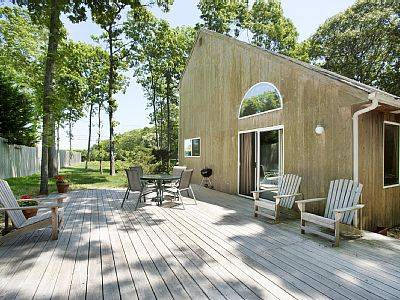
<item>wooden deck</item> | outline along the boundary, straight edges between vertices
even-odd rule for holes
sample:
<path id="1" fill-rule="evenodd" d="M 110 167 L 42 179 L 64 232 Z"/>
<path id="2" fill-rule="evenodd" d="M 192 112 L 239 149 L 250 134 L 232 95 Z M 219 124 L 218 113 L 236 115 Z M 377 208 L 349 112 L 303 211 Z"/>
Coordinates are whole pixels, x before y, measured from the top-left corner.
<path id="1" fill-rule="evenodd" d="M 368 234 L 361 240 L 343 242 L 340 248 L 332 248 L 329 242 L 309 235 L 299 235 L 298 222 L 290 221 L 277 225 L 254 219 L 251 215 L 252 201 L 245 199 L 197 187 L 195 191 L 199 199 L 198 205 L 189 205 L 193 202 L 187 198 L 185 209 L 146 205 L 133 212 L 134 200 L 127 201 L 125 209 L 119 209 L 124 190 L 85 190 L 72 192 L 65 208 L 65 226 L 56 242 L 50 239 L 50 229 L 41 230 L 10 241 L 0 246 L 0 297 L 5 299 L 48 298 L 133 299 L 204 299 L 257 299 L 327 299 L 400 299 L 400 242 L 373 234 Z"/>

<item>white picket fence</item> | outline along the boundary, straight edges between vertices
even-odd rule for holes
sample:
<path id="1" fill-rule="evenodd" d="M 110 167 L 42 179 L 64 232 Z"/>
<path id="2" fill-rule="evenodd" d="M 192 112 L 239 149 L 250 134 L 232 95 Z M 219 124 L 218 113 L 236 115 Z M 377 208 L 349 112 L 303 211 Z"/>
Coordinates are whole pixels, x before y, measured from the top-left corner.
<path id="1" fill-rule="evenodd" d="M 0 178 L 7 178 L 24 176 L 28 176 L 40 172 L 41 151 L 39 147 L 30 147 L 18 145 L 7 144 L 5 139 L 0 138 Z M 72 151 L 71 158 L 68 150 L 59 150 L 59 166 L 62 168 L 79 163 L 81 160 L 81 153 Z"/>

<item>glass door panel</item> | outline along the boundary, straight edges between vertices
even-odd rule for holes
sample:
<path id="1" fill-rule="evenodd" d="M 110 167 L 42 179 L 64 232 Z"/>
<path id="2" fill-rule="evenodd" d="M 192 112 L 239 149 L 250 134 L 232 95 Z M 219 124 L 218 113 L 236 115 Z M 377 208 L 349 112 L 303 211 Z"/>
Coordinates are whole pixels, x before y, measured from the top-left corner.
<path id="1" fill-rule="evenodd" d="M 278 183 L 278 179 L 281 174 L 282 166 L 281 161 L 282 153 L 281 130 L 273 130 L 269 131 L 263 131 L 259 132 L 259 151 L 258 168 L 259 172 L 258 181 L 258 185 L 259 189 L 272 189 L 277 188 Z M 272 192 L 270 193 L 266 192 L 261 194 L 262 197 L 268 199 L 273 200 L 272 196 L 276 194 Z"/>

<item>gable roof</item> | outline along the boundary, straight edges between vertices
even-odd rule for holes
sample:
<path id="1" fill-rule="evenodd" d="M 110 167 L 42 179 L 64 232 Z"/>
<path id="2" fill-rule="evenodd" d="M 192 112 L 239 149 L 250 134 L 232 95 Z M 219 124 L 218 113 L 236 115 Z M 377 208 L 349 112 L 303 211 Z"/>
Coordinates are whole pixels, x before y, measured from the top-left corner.
<path id="1" fill-rule="evenodd" d="M 314 65 L 309 64 L 294 58 L 268 50 L 252 44 L 241 41 L 235 38 L 206 29 L 202 28 L 199 31 L 195 42 L 189 57 L 184 71 L 182 75 L 182 79 L 186 71 L 187 65 L 189 64 L 193 51 L 197 44 L 197 41 L 202 34 L 212 35 L 217 38 L 229 40 L 230 42 L 235 43 L 256 49 L 256 50 L 265 52 L 282 59 L 287 60 L 293 63 L 301 66 L 312 71 L 328 77 L 353 87 L 364 91 L 370 94 L 378 94 L 384 97 L 397 106 L 400 106 L 400 97 L 386 92 L 375 87 L 367 85 L 353 79 L 343 76 L 339 74 Z"/>

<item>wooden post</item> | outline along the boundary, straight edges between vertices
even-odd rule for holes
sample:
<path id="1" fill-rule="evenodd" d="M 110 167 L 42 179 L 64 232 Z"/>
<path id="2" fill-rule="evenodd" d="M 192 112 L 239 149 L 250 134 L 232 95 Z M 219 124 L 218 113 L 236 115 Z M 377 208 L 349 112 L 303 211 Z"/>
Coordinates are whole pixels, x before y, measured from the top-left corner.
<path id="1" fill-rule="evenodd" d="M 335 212 L 335 241 L 334 246 L 337 247 L 339 246 L 340 238 L 340 223 L 341 213 L 339 212 Z"/>
<path id="2" fill-rule="evenodd" d="M 305 204 L 303 203 L 302 203 L 298 204 L 298 206 L 300 211 L 301 219 L 301 234 L 305 234 L 305 230 L 302 228 L 305 228 L 305 222 L 302 217 L 302 214 L 305 210 Z"/>
<path id="3" fill-rule="evenodd" d="M 259 192 L 253 192 L 253 196 L 255 203 L 259 200 Z M 258 212 L 258 205 L 254 204 L 254 217 L 258 217 L 257 210 Z"/>
<path id="4" fill-rule="evenodd" d="M 275 223 L 279 223 L 280 221 L 280 206 L 279 204 L 281 199 L 280 198 L 276 198 L 275 211 Z"/>
<path id="5" fill-rule="evenodd" d="M 52 207 L 51 210 L 51 218 L 52 230 L 52 234 L 51 236 L 52 240 L 57 240 L 58 238 L 58 207 Z"/>
<path id="6" fill-rule="evenodd" d="M 10 231 L 9 226 L 9 219 L 8 214 L 5 210 L 4 213 L 4 219 L 5 225 L 3 233 L 4 235 L 8 233 Z"/>

